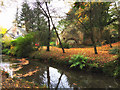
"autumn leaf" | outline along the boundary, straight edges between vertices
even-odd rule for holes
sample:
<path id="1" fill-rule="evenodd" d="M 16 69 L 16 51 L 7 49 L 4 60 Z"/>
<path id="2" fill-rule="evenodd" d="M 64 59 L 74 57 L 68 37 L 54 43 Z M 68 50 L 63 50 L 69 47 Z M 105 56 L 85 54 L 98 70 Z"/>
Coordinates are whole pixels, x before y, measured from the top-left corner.
<path id="1" fill-rule="evenodd" d="M 73 83 L 73 85 L 78 85 L 75 83 Z"/>

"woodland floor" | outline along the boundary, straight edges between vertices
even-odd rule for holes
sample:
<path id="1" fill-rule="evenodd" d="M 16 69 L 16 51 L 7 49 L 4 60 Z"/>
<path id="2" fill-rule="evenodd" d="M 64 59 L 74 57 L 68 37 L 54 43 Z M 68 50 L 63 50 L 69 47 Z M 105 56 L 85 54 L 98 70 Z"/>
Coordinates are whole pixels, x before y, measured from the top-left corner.
<path id="1" fill-rule="evenodd" d="M 107 45 L 105 45 L 97 47 L 98 54 L 96 54 L 94 53 L 94 49 L 93 47 L 87 48 L 75 48 L 65 49 L 65 53 L 63 53 L 61 48 L 59 48 L 52 46 L 50 47 L 50 51 L 48 51 L 50 52 L 46 51 L 46 47 L 41 47 L 43 48 L 38 50 L 40 51 L 38 51 L 34 54 L 38 54 L 39 52 L 40 57 L 45 58 L 43 59 L 51 58 L 51 57 L 55 59 L 56 60 L 69 60 L 71 56 L 74 55 L 79 54 L 83 55 L 87 57 L 89 57 L 90 60 L 95 60 L 104 62 L 108 62 L 116 59 L 117 57 L 117 55 L 111 54 L 110 55 L 108 50 L 111 49 L 113 49 L 111 48 L 110 47 L 108 43 Z M 114 48 L 115 47 L 120 47 L 120 41 L 112 44 L 113 48 Z M 69 58 L 69 59 L 65 59 L 65 58 Z"/>

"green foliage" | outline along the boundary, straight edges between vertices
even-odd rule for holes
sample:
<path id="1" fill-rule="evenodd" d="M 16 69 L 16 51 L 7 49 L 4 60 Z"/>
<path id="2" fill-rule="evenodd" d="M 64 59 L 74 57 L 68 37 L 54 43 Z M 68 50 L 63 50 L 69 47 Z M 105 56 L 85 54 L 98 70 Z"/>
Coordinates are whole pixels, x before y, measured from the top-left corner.
<path id="1" fill-rule="evenodd" d="M 120 51 L 119 47 L 115 47 L 109 50 L 109 54 L 116 54 L 120 53 Z"/>
<path id="2" fill-rule="evenodd" d="M 31 34 L 33 37 L 34 38 L 33 43 L 39 43 L 40 46 L 46 46 L 47 44 L 47 40 L 48 40 L 47 36 L 48 34 L 47 30 L 45 30 L 41 31 L 31 32 Z"/>
<path id="3" fill-rule="evenodd" d="M 3 42 L 2 40 L 3 46 L 3 48 L 10 48 L 11 42 L 12 39 L 10 37 L 4 36 L 3 40 L 2 38 Z"/>
<path id="4" fill-rule="evenodd" d="M 7 48 L 5 49 L 3 49 L 2 52 L 4 54 L 10 55 L 11 54 L 11 50 Z"/>
<path id="5" fill-rule="evenodd" d="M 111 61 L 107 63 L 105 63 L 103 68 L 103 72 L 111 76 L 119 77 L 120 75 L 120 62 L 117 58 L 117 60 Z"/>
<path id="6" fill-rule="evenodd" d="M 10 49 L 5 53 L 8 55 L 10 55 L 11 54 L 11 50 Z"/>
<path id="7" fill-rule="evenodd" d="M 55 42 L 50 42 L 51 47 L 52 46 L 55 46 L 56 45 Z"/>
<path id="8" fill-rule="evenodd" d="M 11 40 L 11 45 L 15 46 L 16 44 L 16 38 L 15 40 Z"/>
<path id="9" fill-rule="evenodd" d="M 85 68 L 90 67 L 98 67 L 98 64 L 97 63 L 93 63 L 93 62 L 88 60 L 88 58 L 83 56 L 84 55 L 73 55 L 71 58 L 71 60 L 68 60 L 70 61 L 68 62 L 73 64 L 69 67 L 74 67 L 79 66 L 81 70 L 82 69 L 84 68 L 87 67 Z"/>
<path id="10" fill-rule="evenodd" d="M 63 47 L 63 48 L 67 48 L 68 49 L 72 47 L 67 43 L 62 43 Z M 60 48 L 62 48 L 60 44 L 57 46 Z"/>
<path id="11" fill-rule="evenodd" d="M 15 56 L 17 51 L 17 47 L 12 48 L 10 49 L 11 53 L 11 55 Z"/>
<path id="12" fill-rule="evenodd" d="M 41 31 L 37 31 L 35 32 L 31 32 L 23 37 L 18 37 L 17 39 L 9 41 L 9 46 L 8 44 L 9 48 L 5 47 L 6 48 L 8 49 L 3 50 L 4 55 L 5 54 L 9 54 L 19 57 L 28 57 L 30 53 L 34 50 L 35 47 L 37 47 L 37 51 L 39 47 L 45 45 L 46 45 L 47 41 L 47 36 L 45 39 L 45 35 L 48 33 L 44 31 L 45 32 Z M 35 46 L 35 44 L 39 44 L 39 46 Z"/>
<path id="13" fill-rule="evenodd" d="M 17 48 L 15 47 L 16 41 L 17 40 L 10 40 L 12 41 L 8 43 L 10 43 L 9 48 L 8 47 L 4 47 L 2 51 L 3 54 L 12 55 L 16 55 Z"/>
<path id="14" fill-rule="evenodd" d="M 24 26 L 26 27 L 26 31 L 28 32 L 33 31 L 42 31 L 46 30 L 47 26 L 47 23 L 43 15 L 40 14 L 42 14 L 39 6 L 36 1 L 34 4 L 35 4 L 33 8 L 32 6 L 32 10 L 31 7 L 28 3 L 27 1 L 23 3 L 22 6 L 21 14 L 19 18 L 20 18 L 19 23 L 19 24 L 21 27 Z M 24 24 L 23 22 L 24 20 Z"/>
<path id="15" fill-rule="evenodd" d="M 20 37 L 16 39 L 16 43 L 15 47 L 17 48 L 14 48 L 14 52 L 15 50 L 16 52 L 17 57 L 27 57 L 29 54 L 33 49 L 32 46 L 33 48 L 32 41 L 33 43 L 33 39 L 32 35 L 29 34 L 24 37 Z"/>
<path id="16" fill-rule="evenodd" d="M 54 45 L 56 40 L 57 40 L 57 36 L 55 30 L 51 31 L 51 40 L 49 41 L 54 42 Z"/>
<path id="17" fill-rule="evenodd" d="M 4 54 L 5 54 L 10 50 L 6 48 L 7 49 L 3 49 L 2 52 Z"/>

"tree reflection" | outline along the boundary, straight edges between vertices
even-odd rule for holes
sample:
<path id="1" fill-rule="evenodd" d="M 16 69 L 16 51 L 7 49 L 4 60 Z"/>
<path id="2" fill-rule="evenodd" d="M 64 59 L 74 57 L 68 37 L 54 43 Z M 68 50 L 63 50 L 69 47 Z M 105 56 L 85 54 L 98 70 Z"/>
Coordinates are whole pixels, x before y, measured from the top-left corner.
<path id="1" fill-rule="evenodd" d="M 62 77 L 63 73 L 64 72 L 62 72 L 59 79 L 56 87 L 55 90 L 57 90 L 58 87 Z"/>
<path id="2" fill-rule="evenodd" d="M 47 85 L 49 89 L 51 84 L 52 86 L 52 83 L 50 83 L 50 69 L 48 65 L 47 68 Z M 60 76 L 56 85 L 55 90 L 57 90 L 60 83 L 62 77 L 64 73 L 62 72 Z"/>
<path id="3" fill-rule="evenodd" d="M 49 67 L 47 65 L 47 78 L 48 84 L 48 88 L 50 88 L 50 76 Z"/>

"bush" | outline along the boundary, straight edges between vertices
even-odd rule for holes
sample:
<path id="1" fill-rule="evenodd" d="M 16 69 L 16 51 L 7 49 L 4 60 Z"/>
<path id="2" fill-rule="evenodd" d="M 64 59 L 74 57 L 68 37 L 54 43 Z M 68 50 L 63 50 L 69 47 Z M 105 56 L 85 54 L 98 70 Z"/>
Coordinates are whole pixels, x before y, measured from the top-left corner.
<path id="1" fill-rule="evenodd" d="M 6 48 L 7 49 L 3 49 L 2 52 L 4 54 L 5 54 L 10 50 Z"/>
<path id="2" fill-rule="evenodd" d="M 14 46 L 16 45 L 16 38 L 15 40 L 11 40 L 11 45 Z"/>
<path id="3" fill-rule="evenodd" d="M 10 49 L 5 53 L 8 55 L 10 55 L 11 54 L 11 50 Z"/>
<path id="4" fill-rule="evenodd" d="M 67 43 L 62 43 L 63 47 L 63 48 L 67 48 L 68 49 L 72 47 Z M 60 44 L 57 46 L 60 48 L 62 48 Z"/>
<path id="5" fill-rule="evenodd" d="M 103 68 L 103 72 L 106 74 L 111 76 L 118 77 L 120 76 L 120 62 L 118 58 L 117 60 L 108 62 L 109 63 L 105 63 Z"/>
<path id="6" fill-rule="evenodd" d="M 5 36 L 2 40 L 4 40 L 2 42 L 3 44 L 3 48 L 10 48 L 11 42 L 12 39 L 9 37 Z"/>
<path id="7" fill-rule="evenodd" d="M 56 45 L 55 42 L 50 42 L 51 47 L 52 46 L 55 46 Z"/>
<path id="8" fill-rule="evenodd" d="M 83 56 L 84 55 L 73 55 L 71 58 L 71 60 L 68 60 L 70 61 L 68 62 L 73 64 L 69 67 L 74 67 L 79 66 L 81 70 L 82 69 L 84 68 L 87 67 L 85 68 L 92 67 L 98 67 L 98 64 L 93 62 L 93 61 L 88 60 L 88 58 Z"/>
<path id="9" fill-rule="evenodd" d="M 21 37 L 17 38 L 15 42 L 15 47 L 17 47 L 13 49 L 17 52 L 16 53 L 17 57 L 27 57 L 29 54 L 33 49 L 33 44 L 32 46 L 33 39 L 32 35 L 29 34 L 24 37 Z"/>
<path id="10" fill-rule="evenodd" d="M 48 35 L 47 31 L 35 31 L 37 32 L 33 32 L 29 34 L 35 39 L 31 42 L 35 43 L 39 43 L 40 46 L 47 46 L 48 41 L 47 43 L 48 40 L 47 35 Z"/>
<path id="11" fill-rule="evenodd" d="M 2 50 L 2 54 L 5 54 L 10 55 L 11 54 L 11 50 L 7 48 Z"/>
<path id="12" fill-rule="evenodd" d="M 115 47 L 109 50 L 109 54 L 116 54 L 120 53 L 120 48 L 119 47 Z"/>

